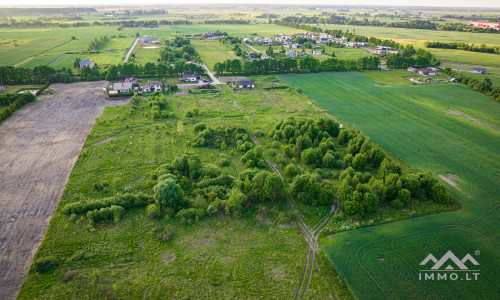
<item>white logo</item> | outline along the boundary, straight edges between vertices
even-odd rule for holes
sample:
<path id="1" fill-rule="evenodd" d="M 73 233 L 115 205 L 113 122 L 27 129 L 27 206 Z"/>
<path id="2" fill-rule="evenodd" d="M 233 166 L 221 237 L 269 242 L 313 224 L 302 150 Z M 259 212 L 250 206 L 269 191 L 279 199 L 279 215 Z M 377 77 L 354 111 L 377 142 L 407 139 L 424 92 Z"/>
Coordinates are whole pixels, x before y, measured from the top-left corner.
<path id="1" fill-rule="evenodd" d="M 431 269 L 419 270 L 419 280 L 461 280 L 477 280 L 480 271 L 475 267 L 471 269 L 467 266 L 473 267 L 471 266 L 478 266 L 479 264 L 476 259 L 469 254 L 467 254 L 460 260 L 453 252 L 449 251 L 438 260 L 431 252 L 420 264 L 422 266 L 427 266 L 430 261 L 434 264 L 429 268 Z M 478 249 L 474 254 L 479 255 Z"/>

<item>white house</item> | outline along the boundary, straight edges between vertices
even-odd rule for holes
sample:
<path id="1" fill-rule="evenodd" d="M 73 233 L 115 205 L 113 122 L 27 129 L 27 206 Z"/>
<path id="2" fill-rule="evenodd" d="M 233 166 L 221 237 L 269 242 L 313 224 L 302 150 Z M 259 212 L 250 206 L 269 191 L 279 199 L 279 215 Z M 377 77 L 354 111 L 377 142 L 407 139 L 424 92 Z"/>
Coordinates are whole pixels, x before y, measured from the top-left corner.
<path id="1" fill-rule="evenodd" d="M 321 50 L 312 50 L 311 53 L 313 55 L 321 55 L 322 54 Z"/>
<path id="2" fill-rule="evenodd" d="M 413 67 L 409 67 L 408 69 L 407 67 L 407 71 L 415 73 L 417 72 L 417 69 Z"/>
<path id="3" fill-rule="evenodd" d="M 151 35 L 144 35 L 142 39 L 143 41 L 143 43 L 151 43 L 153 38 Z"/>
<path id="4" fill-rule="evenodd" d="M 113 87 L 113 91 L 114 91 L 117 93 L 128 93 L 131 91 L 132 87 L 132 83 L 130 82 L 122 82 L 120 83 L 114 83 Z"/>
<path id="5" fill-rule="evenodd" d="M 196 74 L 195 72 L 185 72 L 182 74 L 182 78 L 180 80 L 181 83 L 184 83 L 197 82 L 201 80 L 201 76 Z"/>
<path id="6" fill-rule="evenodd" d="M 164 85 L 160 82 L 154 81 L 148 81 L 148 84 L 142 85 L 142 88 L 143 92 L 149 92 L 162 91 L 162 86 Z"/>
<path id="7" fill-rule="evenodd" d="M 94 65 L 94 62 L 93 61 L 89 59 L 84 59 L 86 60 L 82 60 L 79 62 L 80 68 L 87 67 L 88 67 L 92 69 Z"/>
<path id="8" fill-rule="evenodd" d="M 245 89 L 253 89 L 255 86 L 255 84 L 253 80 L 250 80 L 246 81 L 238 81 L 239 87 Z"/>
<path id="9" fill-rule="evenodd" d="M 260 37 L 255 37 L 254 40 L 254 42 L 261 43 L 262 42 L 262 38 Z"/>
<path id="10" fill-rule="evenodd" d="M 295 50 L 286 50 L 286 53 L 285 54 L 290 57 L 295 57 L 296 55 L 296 54 Z"/>
<path id="11" fill-rule="evenodd" d="M 436 74 L 435 75 L 436 71 L 432 69 L 434 68 L 426 67 L 428 68 L 425 68 L 418 70 L 418 73 L 425 76 L 435 76 Z"/>

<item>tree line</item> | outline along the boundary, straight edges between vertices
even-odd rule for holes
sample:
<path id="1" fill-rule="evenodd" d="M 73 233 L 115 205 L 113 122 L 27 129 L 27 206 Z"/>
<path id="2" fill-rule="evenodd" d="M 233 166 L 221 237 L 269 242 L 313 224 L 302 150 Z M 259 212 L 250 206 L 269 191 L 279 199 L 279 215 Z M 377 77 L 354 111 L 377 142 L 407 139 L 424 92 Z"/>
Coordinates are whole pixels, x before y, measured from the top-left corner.
<path id="1" fill-rule="evenodd" d="M 458 72 L 451 70 L 451 68 L 445 68 L 442 72 L 457 79 L 457 81 L 465 85 L 474 90 L 484 94 L 491 97 L 500 103 L 500 86 L 494 87 L 492 82 L 490 78 L 485 78 L 481 81 L 477 79 L 469 77 Z"/>
<path id="2" fill-rule="evenodd" d="M 308 56 L 302 59 L 282 58 L 271 58 L 251 61 L 245 61 L 244 63 L 237 59 L 227 60 L 223 62 L 219 62 L 214 65 L 214 72 L 220 75 L 225 74 L 240 75 L 238 74 L 251 75 L 264 75 L 273 74 L 296 73 L 319 72 L 349 71 L 370 70 L 375 70 L 379 68 L 380 60 L 377 56 L 368 57 L 364 57 L 357 60 L 349 59 L 341 59 L 331 58 L 321 61 L 312 57 Z"/>
<path id="3" fill-rule="evenodd" d="M 427 48 L 435 48 L 454 49 L 458 49 L 468 51 L 476 52 L 489 53 L 493 53 L 495 52 L 495 48 L 491 47 L 487 47 L 484 43 L 479 46 L 475 46 L 474 44 L 469 44 L 462 42 L 458 43 L 446 42 L 437 42 L 427 41 L 423 44 Z"/>
<path id="4" fill-rule="evenodd" d="M 12 94 L 0 95 L 0 106 L 8 106 L 0 109 L 0 125 L 4 121 L 16 111 L 21 108 L 26 104 L 35 101 L 36 97 L 30 93 L 26 93 L 22 94 Z"/>

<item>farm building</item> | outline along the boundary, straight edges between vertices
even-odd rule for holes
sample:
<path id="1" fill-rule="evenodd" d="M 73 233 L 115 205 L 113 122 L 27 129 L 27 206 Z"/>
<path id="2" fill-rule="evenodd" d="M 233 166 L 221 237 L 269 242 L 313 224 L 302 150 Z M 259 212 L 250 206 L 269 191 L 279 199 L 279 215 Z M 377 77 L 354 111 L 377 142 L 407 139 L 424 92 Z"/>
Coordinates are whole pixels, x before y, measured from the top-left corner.
<path id="1" fill-rule="evenodd" d="M 260 37 L 255 37 L 253 41 L 257 43 L 261 43 L 262 42 L 262 38 Z"/>
<path id="2" fill-rule="evenodd" d="M 196 74 L 195 72 L 185 72 L 182 74 L 182 78 L 180 80 L 181 83 L 184 83 L 197 82 L 201 80 L 201 76 Z"/>
<path id="3" fill-rule="evenodd" d="M 296 54 L 295 50 L 286 50 L 286 53 L 285 54 L 290 57 L 295 57 L 296 55 Z"/>
<path id="4" fill-rule="evenodd" d="M 132 87 L 132 83 L 128 82 L 124 82 L 120 83 L 115 83 L 113 86 L 113 91 L 117 93 L 128 93 L 131 91 Z"/>
<path id="5" fill-rule="evenodd" d="M 87 67 L 88 67 L 92 69 L 94 65 L 94 64 L 93 60 L 87 59 L 83 60 L 82 60 L 79 62 L 80 68 Z"/>
<path id="6" fill-rule="evenodd" d="M 246 81 L 238 81 L 239 87 L 245 89 L 253 89 L 255 86 L 255 84 L 253 80 L 250 80 Z"/>
<path id="7" fill-rule="evenodd" d="M 486 68 L 473 68 L 473 72 L 472 70 L 473 73 L 486 74 L 487 70 Z"/>
<path id="8" fill-rule="evenodd" d="M 415 73 L 417 72 L 417 69 L 413 67 L 409 67 L 408 69 L 407 67 L 407 71 Z"/>
<path id="9" fill-rule="evenodd" d="M 311 53 L 313 55 L 321 55 L 321 53 L 322 55 L 321 50 L 312 50 Z"/>
<path id="10" fill-rule="evenodd" d="M 142 38 L 143 43 L 151 43 L 153 39 L 154 38 L 150 35 L 144 35 Z"/>
<path id="11" fill-rule="evenodd" d="M 436 74 L 435 68 L 432 68 L 429 67 L 425 68 L 418 70 L 418 72 L 420 75 L 427 76 L 435 76 Z"/>
<path id="12" fill-rule="evenodd" d="M 487 28 L 491 28 L 496 30 L 500 30 L 500 23 L 490 22 L 484 22 L 472 21 L 468 23 L 467 26 L 474 27 Z"/>
<path id="13" fill-rule="evenodd" d="M 162 91 L 163 84 L 161 82 L 153 81 L 148 81 L 148 84 L 142 85 L 142 90 L 145 92 L 149 92 Z"/>

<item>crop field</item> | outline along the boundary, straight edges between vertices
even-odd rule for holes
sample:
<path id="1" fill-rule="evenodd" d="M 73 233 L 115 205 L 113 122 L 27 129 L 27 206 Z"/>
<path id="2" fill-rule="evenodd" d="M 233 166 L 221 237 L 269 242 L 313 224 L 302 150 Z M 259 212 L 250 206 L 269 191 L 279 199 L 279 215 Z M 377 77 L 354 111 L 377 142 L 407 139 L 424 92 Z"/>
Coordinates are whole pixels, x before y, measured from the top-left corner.
<path id="1" fill-rule="evenodd" d="M 389 224 L 336 234 L 333 239 L 323 239 L 323 246 L 330 259 L 356 295 L 361 298 L 453 298 L 470 297 L 493 298 L 497 295 L 500 282 L 497 272 L 500 265 L 500 234 L 497 223 L 500 216 L 498 195 L 500 160 L 500 125 L 498 117 L 500 113 L 500 103 L 458 84 L 441 84 L 393 86 L 376 86 L 377 80 L 359 73 L 324 73 L 304 75 L 283 75 L 278 77 L 295 87 L 300 87 L 306 94 L 335 115 L 366 133 L 372 139 L 403 160 L 421 171 L 432 170 L 434 174 L 446 175 L 450 173 L 459 177 L 450 177 L 461 191 L 449 185 L 449 189 L 463 204 L 461 211 L 426 216 Z M 448 281 L 418 281 L 419 264 L 430 252 L 439 257 L 451 249 L 459 258 L 475 251 L 480 265 L 480 280 L 472 282 Z"/>
<path id="2" fill-rule="evenodd" d="M 341 29 L 339 30 L 354 32 L 361 35 L 373 37 L 386 38 L 390 38 L 396 40 L 403 40 L 412 41 L 415 43 L 421 44 L 425 41 L 463 42 L 479 44 L 500 45 L 500 36 L 496 34 L 463 32 L 443 31 L 416 29 L 381 27 L 362 26 L 344 25 L 322 25 L 321 23 L 320 27 L 326 29 Z M 311 25 L 315 26 L 318 24 L 313 24 Z"/>
<path id="3" fill-rule="evenodd" d="M 194 125 L 202 120 L 209 127 L 230 126 L 245 127 L 249 119 L 253 130 L 267 132 L 277 121 L 289 116 L 315 116 L 328 113 L 294 90 L 254 91 L 235 93 L 224 87 L 222 92 L 168 97 L 168 119 L 155 120 L 150 117 L 150 105 L 146 99 L 136 102 L 134 108 L 130 105 L 106 108 L 87 138 L 63 194 L 35 260 L 49 256 L 58 260 L 55 269 L 42 275 L 31 270 L 18 296 L 18 299 L 56 297 L 83 297 L 148 298 L 199 298 L 210 294 L 217 298 L 294 298 L 302 275 L 308 247 L 294 222 L 276 223 L 279 215 L 290 210 L 287 202 L 261 203 L 257 219 L 255 206 L 239 219 L 228 216 L 204 218 L 192 225 L 181 225 L 177 219 L 151 219 L 142 208 L 129 209 L 117 225 L 98 224 L 95 231 L 89 230 L 86 220 L 73 220 L 61 208 L 81 197 L 96 199 L 109 196 L 119 192 L 151 192 L 150 173 L 182 153 L 198 153 L 203 163 L 212 163 L 224 153 L 230 162 L 223 170 L 228 174 L 235 175 L 246 168 L 233 149 L 194 148 L 187 145 L 196 135 L 193 130 Z M 328 291 L 333 287 L 339 297 L 349 300 L 352 296 L 322 252 L 317 261 L 322 273 L 313 273 L 305 297 L 328 299 Z M 158 238 L 157 228 L 171 227 L 175 236 L 168 242 Z M 182 118 L 185 113 L 200 108 L 200 116 L 193 119 Z M 270 144 L 272 139 L 262 136 L 262 144 Z M 106 189 L 95 189 L 101 182 L 106 182 Z"/>
<path id="4" fill-rule="evenodd" d="M 482 53 L 466 51 L 459 50 L 441 49 L 428 49 L 431 53 L 435 55 L 438 60 L 443 61 L 447 61 L 464 64 L 468 64 L 489 66 L 493 66 L 500 67 L 500 54 L 496 54 Z"/>
<path id="5" fill-rule="evenodd" d="M 31 68 L 41 65 L 48 65 L 62 55 L 63 54 L 52 54 L 48 55 L 45 55 L 36 57 L 28 61 L 27 61 L 21 65 L 22 67 Z"/>
<path id="6" fill-rule="evenodd" d="M 218 41 L 208 40 L 192 40 L 191 43 L 196 49 L 200 56 L 202 60 L 210 69 L 213 68 L 214 64 L 218 62 L 222 62 L 229 59 L 240 59 L 231 49 L 229 45 L 224 44 Z"/>
<path id="7" fill-rule="evenodd" d="M 226 32 L 230 35 L 235 36 L 239 36 L 243 37 L 255 33 L 261 36 L 272 36 L 280 34 L 291 34 L 295 33 L 304 32 L 303 30 L 296 29 L 288 27 L 271 24 L 263 24 L 241 25 L 209 25 L 202 24 L 198 25 L 173 25 L 169 27 L 175 32 L 179 32 L 182 34 L 202 34 L 206 32 L 214 32 L 218 30 L 222 32 Z"/>
<path id="8" fill-rule="evenodd" d="M 148 62 L 151 62 L 156 63 L 159 58 L 160 58 L 160 54 L 163 49 L 162 47 L 156 48 L 143 48 L 139 45 L 137 45 L 135 49 L 132 53 L 135 54 L 135 57 L 130 57 L 128 62 L 132 62 L 136 64 L 144 64 Z"/>

